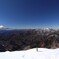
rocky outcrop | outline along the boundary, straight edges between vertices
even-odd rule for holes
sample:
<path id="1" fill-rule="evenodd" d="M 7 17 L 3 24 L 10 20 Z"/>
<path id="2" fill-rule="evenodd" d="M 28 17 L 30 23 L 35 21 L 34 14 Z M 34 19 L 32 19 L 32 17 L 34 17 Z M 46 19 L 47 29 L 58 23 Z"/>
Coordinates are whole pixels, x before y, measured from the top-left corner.
<path id="1" fill-rule="evenodd" d="M 45 29 L 47 30 L 43 29 L 24 29 L 22 30 L 0 30 L 0 46 L 1 44 L 0 48 L 0 52 L 5 51 L 12 51 L 21 50 L 25 50 L 38 47 L 41 48 L 59 48 L 59 30 L 49 29 L 50 30 Z"/>

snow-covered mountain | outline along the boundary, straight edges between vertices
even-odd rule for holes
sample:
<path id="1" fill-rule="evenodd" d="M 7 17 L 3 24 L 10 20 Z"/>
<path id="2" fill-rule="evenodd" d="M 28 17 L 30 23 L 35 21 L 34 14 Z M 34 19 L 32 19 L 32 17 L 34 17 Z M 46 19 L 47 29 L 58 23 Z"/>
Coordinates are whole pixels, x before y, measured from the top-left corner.
<path id="1" fill-rule="evenodd" d="M 2 25 L 0 25 L 0 29 L 6 28 Z"/>
<path id="2" fill-rule="evenodd" d="M 0 30 L 11 30 L 11 28 L 8 28 L 2 25 L 0 25 Z"/>

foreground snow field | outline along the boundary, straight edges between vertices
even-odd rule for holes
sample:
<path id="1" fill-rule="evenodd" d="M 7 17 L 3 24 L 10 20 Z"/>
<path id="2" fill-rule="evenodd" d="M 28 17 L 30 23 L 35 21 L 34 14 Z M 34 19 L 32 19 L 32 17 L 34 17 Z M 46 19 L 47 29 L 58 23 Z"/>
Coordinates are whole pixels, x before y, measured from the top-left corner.
<path id="1" fill-rule="evenodd" d="M 31 49 L 24 51 L 20 51 L 8 52 L 10 51 L 4 52 L 0 52 L 0 59 L 59 59 L 59 48 L 57 49 L 48 49 L 42 48 L 38 48 L 38 52 L 37 53 L 36 48 L 32 49 Z"/>

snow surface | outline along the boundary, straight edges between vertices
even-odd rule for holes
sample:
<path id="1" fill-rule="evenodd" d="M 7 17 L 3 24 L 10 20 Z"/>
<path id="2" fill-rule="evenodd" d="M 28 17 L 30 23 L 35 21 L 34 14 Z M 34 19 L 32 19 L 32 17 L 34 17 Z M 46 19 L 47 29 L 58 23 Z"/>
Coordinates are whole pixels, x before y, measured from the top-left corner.
<path id="1" fill-rule="evenodd" d="M 42 48 L 38 48 L 38 52 L 37 53 L 36 48 L 27 50 L 22 51 L 18 51 L 10 52 L 9 51 L 5 52 L 0 52 L 0 59 L 59 59 L 59 48 L 57 49 L 48 49 Z"/>

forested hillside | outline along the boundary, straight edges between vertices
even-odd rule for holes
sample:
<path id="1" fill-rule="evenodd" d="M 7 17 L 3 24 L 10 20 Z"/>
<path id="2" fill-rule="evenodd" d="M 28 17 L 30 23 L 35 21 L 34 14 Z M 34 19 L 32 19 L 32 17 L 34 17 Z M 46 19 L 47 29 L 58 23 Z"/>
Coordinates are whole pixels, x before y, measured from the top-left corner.
<path id="1" fill-rule="evenodd" d="M 3 51 L 12 51 L 21 50 L 25 50 L 34 48 L 38 47 L 39 48 L 59 48 L 59 30 L 49 29 L 20 29 L 22 30 L 19 29 L 17 30 L 0 30 L 0 49 L 1 53 Z"/>

